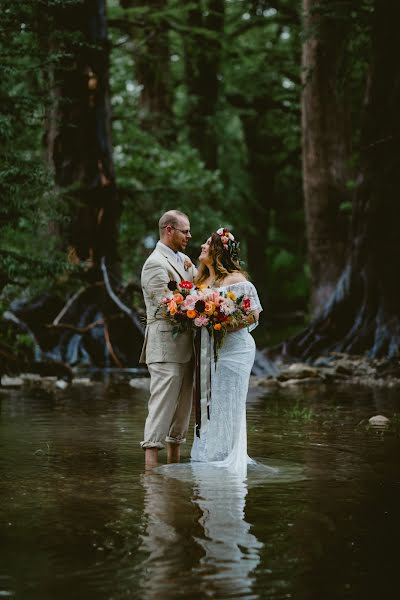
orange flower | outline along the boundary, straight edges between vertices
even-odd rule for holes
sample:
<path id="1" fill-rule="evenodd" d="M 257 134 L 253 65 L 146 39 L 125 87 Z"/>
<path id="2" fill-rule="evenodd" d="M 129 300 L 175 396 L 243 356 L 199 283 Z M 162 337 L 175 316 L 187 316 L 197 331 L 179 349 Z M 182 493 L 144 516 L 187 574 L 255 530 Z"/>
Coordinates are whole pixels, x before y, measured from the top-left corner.
<path id="1" fill-rule="evenodd" d="M 214 330 L 220 330 L 222 326 L 222 325 L 218 323 L 214 325 Z"/>
<path id="2" fill-rule="evenodd" d="M 214 314 L 213 313 L 215 308 L 215 304 L 213 302 L 209 301 L 208 301 L 206 302 L 205 303 L 205 307 L 204 312 L 208 315 Z"/>
<path id="3" fill-rule="evenodd" d="M 174 301 L 178 304 L 179 304 L 183 302 L 184 298 L 181 294 L 175 294 L 172 299 Z"/>
<path id="4" fill-rule="evenodd" d="M 167 308 L 168 310 L 171 315 L 175 315 L 178 309 L 176 302 L 173 300 L 172 300 L 168 303 Z"/>
<path id="5" fill-rule="evenodd" d="M 188 318 L 193 319 L 197 316 L 197 311 L 195 310 L 188 310 L 187 313 L 186 312 Z"/>

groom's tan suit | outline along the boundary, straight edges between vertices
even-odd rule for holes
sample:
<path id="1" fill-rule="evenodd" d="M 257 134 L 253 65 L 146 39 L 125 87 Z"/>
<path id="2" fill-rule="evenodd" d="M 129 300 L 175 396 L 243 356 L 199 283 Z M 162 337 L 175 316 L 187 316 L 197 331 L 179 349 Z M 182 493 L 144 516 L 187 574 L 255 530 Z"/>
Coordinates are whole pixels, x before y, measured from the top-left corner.
<path id="1" fill-rule="evenodd" d="M 143 267 L 141 280 L 147 315 L 145 338 L 140 361 L 147 364 L 151 376 L 150 389 L 149 410 L 145 426 L 144 439 L 140 446 L 144 448 L 163 448 L 165 441 L 178 444 L 184 441 L 189 423 L 192 401 L 193 374 L 192 347 L 192 337 L 190 333 L 183 333 L 174 338 L 172 334 L 172 324 L 155 314 L 160 301 L 168 292 L 167 284 L 171 279 L 179 282 L 183 280 L 193 281 L 197 270 L 192 266 L 186 271 L 184 267 L 184 261 L 187 257 L 181 253 L 176 254 L 159 242 L 153 252 L 146 261 Z"/>

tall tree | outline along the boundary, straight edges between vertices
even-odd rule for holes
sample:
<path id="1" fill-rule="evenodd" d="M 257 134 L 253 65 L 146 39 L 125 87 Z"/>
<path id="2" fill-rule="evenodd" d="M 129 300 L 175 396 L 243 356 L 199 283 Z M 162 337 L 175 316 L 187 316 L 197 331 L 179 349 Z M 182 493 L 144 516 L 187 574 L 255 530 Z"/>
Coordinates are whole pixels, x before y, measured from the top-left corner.
<path id="1" fill-rule="evenodd" d="M 375 0 L 372 21 L 372 49 L 361 144 L 361 158 L 360 183 L 353 205 L 351 254 L 334 293 L 322 314 L 304 331 L 290 340 L 285 346 L 285 351 L 291 355 L 314 356 L 323 351 L 336 350 L 357 353 L 368 351 L 371 357 L 380 356 L 398 357 L 400 349 L 400 284 L 398 274 L 400 270 L 400 237 L 398 233 L 400 221 L 399 188 L 400 156 L 398 149 L 400 134 L 400 114 L 398 110 L 400 99 L 400 67 L 397 59 L 400 49 L 400 40 L 397 29 L 398 3 L 394 0 L 383 2 Z"/>
<path id="2" fill-rule="evenodd" d="M 220 89 L 222 48 L 224 25 L 225 4 L 224 0 L 207 0 L 203 5 L 199 2 L 190 4 L 187 17 L 187 25 L 189 29 L 185 35 L 184 41 L 185 49 L 185 77 L 188 99 L 187 123 L 189 130 L 189 138 L 193 146 L 197 148 L 206 166 L 210 169 L 216 169 L 218 165 L 218 146 L 216 130 L 214 119 L 218 101 Z"/>
<path id="3" fill-rule="evenodd" d="M 153 0 L 150 7 L 146 7 L 142 0 L 120 0 L 121 7 L 128 10 L 128 18 L 111 22 L 127 32 L 132 42 L 131 47 L 133 52 L 134 76 L 141 88 L 139 98 L 139 117 L 142 128 L 151 132 L 161 141 L 167 142 L 174 138 L 173 115 L 173 101 L 172 78 L 170 64 L 169 34 L 170 28 L 168 17 L 168 0 Z M 135 8 L 139 13 L 135 18 Z"/>
<path id="4" fill-rule="evenodd" d="M 302 135 L 303 181 L 308 249 L 308 257 L 311 273 L 311 309 L 314 314 L 320 312 L 333 292 L 345 264 L 348 238 L 348 226 L 346 216 L 340 208 L 349 198 L 349 192 L 346 184 L 350 178 L 351 133 L 350 128 L 350 103 L 346 88 L 342 85 L 341 70 L 343 66 L 349 30 L 351 3 L 347 0 L 338 0 L 333 8 L 330 0 L 303 0 L 305 38 L 302 54 L 302 71 L 303 83 L 301 103 L 302 111 Z"/>
<path id="5" fill-rule="evenodd" d="M 245 171 L 248 183 L 238 206 L 235 224 L 246 241 L 248 268 L 259 290 L 262 301 L 270 311 L 276 298 L 275 291 L 274 256 L 285 256 L 287 265 L 292 259 L 292 246 L 295 239 L 303 246 L 302 235 L 282 235 L 282 223 L 286 229 L 291 218 L 298 231 L 298 222 L 293 217 L 302 210 L 300 163 L 299 106 L 299 43 L 300 17 L 295 8 L 288 11 L 285 2 L 276 2 L 274 11 L 264 0 L 253 0 L 231 5 L 227 13 L 226 42 L 226 57 L 224 63 L 224 76 L 227 100 L 239 115 L 245 149 Z M 290 170 L 290 192 L 282 183 L 285 171 Z M 278 277 L 282 280 L 287 279 L 280 266 Z M 282 300 L 275 309 L 282 311 Z M 233 175 L 223 172 L 228 180 Z M 228 159 L 227 166 L 232 170 Z M 297 265 L 292 271 L 298 271 Z"/>
<path id="6" fill-rule="evenodd" d="M 47 121 L 46 142 L 48 162 L 53 168 L 56 185 L 67 200 L 70 207 L 70 223 L 66 236 L 72 254 L 80 261 L 88 261 L 97 278 L 101 258 L 105 257 L 110 268 L 118 275 L 118 225 L 120 209 L 116 188 L 112 156 L 110 96 L 108 77 L 109 63 L 109 47 L 107 39 L 106 5 L 105 0 L 83 0 L 79 2 L 54 4 L 49 23 L 52 29 L 49 38 L 50 49 L 59 52 L 61 57 L 55 67 L 49 71 L 49 89 L 53 98 Z"/>
<path id="7" fill-rule="evenodd" d="M 60 239 L 68 244 L 71 261 L 86 265 L 84 276 L 90 285 L 76 293 L 65 306 L 46 311 L 46 321 L 50 326 L 50 341 L 41 330 L 37 334 L 42 342 L 51 350 L 51 355 L 70 362 L 89 359 L 96 365 L 132 366 L 138 359 L 138 351 L 142 337 L 142 328 L 135 314 L 119 300 L 113 288 L 120 290 L 120 260 L 118 252 L 118 227 L 121 208 L 117 193 L 112 156 L 109 74 L 109 44 L 107 38 L 106 0 L 80 0 L 72 2 L 53 2 L 47 25 L 51 27 L 48 38 L 51 50 L 61 57 L 48 72 L 51 103 L 47 118 L 46 145 L 48 161 L 53 170 L 55 182 L 60 195 L 68 206 L 69 222 Z M 37 319 L 29 307 L 24 312 L 37 328 Z"/>

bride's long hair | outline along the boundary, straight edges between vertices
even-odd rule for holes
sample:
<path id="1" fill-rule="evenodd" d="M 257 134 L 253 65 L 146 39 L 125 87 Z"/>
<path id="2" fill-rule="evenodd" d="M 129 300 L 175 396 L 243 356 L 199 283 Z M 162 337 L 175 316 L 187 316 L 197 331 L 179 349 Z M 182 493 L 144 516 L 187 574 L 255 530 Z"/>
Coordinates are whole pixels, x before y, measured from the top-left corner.
<path id="1" fill-rule="evenodd" d="M 243 274 L 247 279 L 247 274 L 240 266 L 239 260 L 231 256 L 229 249 L 225 249 L 220 236 L 218 233 L 215 232 L 211 235 L 209 247 L 209 255 L 211 258 L 216 277 L 216 281 L 223 280 L 229 273 L 238 272 Z M 202 284 L 209 276 L 210 272 L 208 266 L 201 262 L 195 282 L 196 286 Z"/>

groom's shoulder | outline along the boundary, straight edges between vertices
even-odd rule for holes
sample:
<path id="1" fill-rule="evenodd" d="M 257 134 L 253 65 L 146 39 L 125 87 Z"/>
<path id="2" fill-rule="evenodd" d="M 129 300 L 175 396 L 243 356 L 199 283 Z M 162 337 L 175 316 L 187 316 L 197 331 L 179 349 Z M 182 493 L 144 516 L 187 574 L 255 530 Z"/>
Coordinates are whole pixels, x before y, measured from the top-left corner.
<path id="1" fill-rule="evenodd" d="M 163 263 L 163 257 L 156 247 L 153 251 L 148 257 L 145 262 L 143 266 L 142 271 L 153 267 L 162 265 Z"/>

